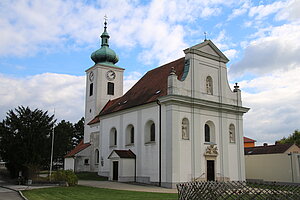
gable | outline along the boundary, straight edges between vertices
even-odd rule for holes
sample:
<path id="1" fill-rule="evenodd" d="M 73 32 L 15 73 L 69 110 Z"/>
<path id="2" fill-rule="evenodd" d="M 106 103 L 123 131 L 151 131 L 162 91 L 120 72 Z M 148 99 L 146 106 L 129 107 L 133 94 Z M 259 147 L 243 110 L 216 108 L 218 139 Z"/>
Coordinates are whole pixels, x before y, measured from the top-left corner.
<path id="1" fill-rule="evenodd" d="M 201 52 L 206 52 L 206 53 L 216 56 L 220 56 L 216 53 L 217 52 L 213 50 L 213 47 L 212 49 L 210 45 L 206 45 L 206 46 L 201 47 L 197 50 L 203 51 Z"/>
<path id="2" fill-rule="evenodd" d="M 67 154 L 64 156 L 65 158 L 70 157 L 72 157 L 79 153 L 90 146 L 92 144 L 88 143 L 84 143 L 82 139 L 79 144 Z"/>
<path id="3" fill-rule="evenodd" d="M 109 156 L 108 155 L 108 159 L 117 158 L 126 158 L 135 159 L 136 157 L 136 156 L 130 149 L 128 150 L 113 150 Z"/>
<path id="4" fill-rule="evenodd" d="M 229 62 L 229 60 L 214 44 L 211 40 L 207 40 L 203 42 L 197 45 L 196 45 L 184 50 L 185 54 L 191 53 L 195 54 L 212 59 L 218 61 L 224 62 L 225 63 Z"/>
<path id="5" fill-rule="evenodd" d="M 295 144 L 294 144 L 286 150 L 285 153 L 300 153 L 300 148 Z"/>

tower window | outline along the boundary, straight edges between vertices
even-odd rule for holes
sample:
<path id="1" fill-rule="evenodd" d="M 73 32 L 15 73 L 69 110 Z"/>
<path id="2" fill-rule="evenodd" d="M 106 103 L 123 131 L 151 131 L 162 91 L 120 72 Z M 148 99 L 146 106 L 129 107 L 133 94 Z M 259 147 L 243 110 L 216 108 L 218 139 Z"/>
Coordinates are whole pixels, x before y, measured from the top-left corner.
<path id="1" fill-rule="evenodd" d="M 114 83 L 110 82 L 108 82 L 107 89 L 107 94 L 110 95 L 114 95 Z"/>
<path id="2" fill-rule="evenodd" d="M 93 83 L 90 83 L 90 85 L 89 96 L 92 96 L 93 94 Z"/>

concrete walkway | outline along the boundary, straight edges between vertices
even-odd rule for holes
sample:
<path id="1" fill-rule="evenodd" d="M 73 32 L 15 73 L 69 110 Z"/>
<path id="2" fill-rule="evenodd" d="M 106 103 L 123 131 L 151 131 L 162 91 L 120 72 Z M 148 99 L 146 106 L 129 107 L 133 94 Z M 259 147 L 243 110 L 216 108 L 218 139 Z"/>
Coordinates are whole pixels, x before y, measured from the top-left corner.
<path id="1" fill-rule="evenodd" d="M 18 192 L 13 190 L 4 188 L 0 186 L 0 200 L 23 200 L 23 199 Z"/>
<path id="2" fill-rule="evenodd" d="M 88 186 L 93 187 L 102 188 L 113 189 L 122 190 L 135 191 L 148 192 L 167 193 L 177 193 L 177 189 L 170 189 L 164 188 L 148 185 L 136 185 L 132 184 L 124 183 L 109 181 L 97 181 L 83 180 L 79 180 L 78 185 Z"/>

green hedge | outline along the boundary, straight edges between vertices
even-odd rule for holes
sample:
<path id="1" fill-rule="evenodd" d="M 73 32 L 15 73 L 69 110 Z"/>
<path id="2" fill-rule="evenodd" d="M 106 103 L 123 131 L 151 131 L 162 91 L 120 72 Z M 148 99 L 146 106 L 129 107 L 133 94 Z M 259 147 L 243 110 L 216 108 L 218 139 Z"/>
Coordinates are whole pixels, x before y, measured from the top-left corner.
<path id="1" fill-rule="evenodd" d="M 65 181 L 67 182 L 69 186 L 77 185 L 78 181 L 78 179 L 75 173 L 71 170 L 57 170 L 59 171 L 55 171 L 51 176 L 51 180 L 56 181 Z"/>

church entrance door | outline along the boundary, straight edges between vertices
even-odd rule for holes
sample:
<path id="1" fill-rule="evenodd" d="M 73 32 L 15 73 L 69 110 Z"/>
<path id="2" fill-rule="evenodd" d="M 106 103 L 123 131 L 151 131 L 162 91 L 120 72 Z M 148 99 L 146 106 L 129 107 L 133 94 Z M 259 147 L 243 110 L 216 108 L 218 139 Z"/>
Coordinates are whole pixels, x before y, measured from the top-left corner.
<path id="1" fill-rule="evenodd" d="M 118 161 L 113 161 L 113 180 L 117 181 L 118 179 Z"/>
<path id="2" fill-rule="evenodd" d="M 207 160 L 207 181 L 214 181 L 215 179 L 215 164 L 214 160 Z"/>

